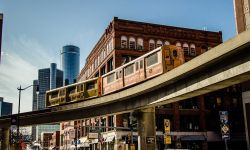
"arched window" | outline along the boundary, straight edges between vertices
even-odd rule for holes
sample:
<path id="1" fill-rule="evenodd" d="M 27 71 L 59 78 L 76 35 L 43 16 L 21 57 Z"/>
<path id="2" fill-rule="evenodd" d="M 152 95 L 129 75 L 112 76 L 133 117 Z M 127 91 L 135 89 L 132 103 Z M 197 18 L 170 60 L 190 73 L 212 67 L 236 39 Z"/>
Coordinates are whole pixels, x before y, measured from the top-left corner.
<path id="1" fill-rule="evenodd" d="M 205 53 L 208 49 L 208 47 L 204 45 L 202 46 L 201 47 L 201 53 Z"/>
<path id="2" fill-rule="evenodd" d="M 137 41 L 137 49 L 139 50 L 143 50 L 143 39 L 142 38 L 138 38 Z"/>
<path id="3" fill-rule="evenodd" d="M 136 49 L 136 41 L 134 37 L 130 37 L 129 40 L 129 49 Z"/>
<path id="4" fill-rule="evenodd" d="M 189 55 L 189 45 L 186 43 L 184 43 L 183 46 L 184 55 L 186 56 Z"/>
<path id="5" fill-rule="evenodd" d="M 126 36 L 122 36 L 121 39 L 121 48 L 127 48 L 127 37 Z"/>
<path id="6" fill-rule="evenodd" d="M 149 42 L 149 50 L 151 50 L 155 49 L 155 42 L 152 38 Z"/>
<path id="7" fill-rule="evenodd" d="M 165 41 L 164 45 L 165 44 L 166 45 L 170 45 L 170 42 L 169 41 Z"/>
<path id="8" fill-rule="evenodd" d="M 181 47 L 181 43 L 179 42 L 177 42 L 176 45 L 177 47 Z"/>
<path id="9" fill-rule="evenodd" d="M 158 40 L 156 44 L 156 47 L 161 47 L 163 45 L 162 41 Z"/>
<path id="10" fill-rule="evenodd" d="M 195 46 L 196 45 L 192 44 L 190 46 L 190 55 L 192 56 L 196 56 L 196 51 Z"/>

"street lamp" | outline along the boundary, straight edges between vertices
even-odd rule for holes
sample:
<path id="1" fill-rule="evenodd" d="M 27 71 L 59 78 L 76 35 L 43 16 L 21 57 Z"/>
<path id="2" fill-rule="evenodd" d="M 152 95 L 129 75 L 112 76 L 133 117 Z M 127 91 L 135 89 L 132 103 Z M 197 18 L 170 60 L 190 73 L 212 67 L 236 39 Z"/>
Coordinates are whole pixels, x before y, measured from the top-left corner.
<path id="1" fill-rule="evenodd" d="M 21 91 L 25 90 L 31 87 L 36 86 L 37 88 L 36 87 L 36 92 L 39 92 L 39 88 L 38 85 L 31 85 L 24 88 L 20 87 L 22 86 L 20 85 L 21 86 L 16 89 L 19 91 L 19 95 L 18 108 L 17 123 L 17 140 L 19 143 L 19 133 L 20 119 L 20 115 L 19 117 L 20 111 L 20 105 L 21 95 Z"/>

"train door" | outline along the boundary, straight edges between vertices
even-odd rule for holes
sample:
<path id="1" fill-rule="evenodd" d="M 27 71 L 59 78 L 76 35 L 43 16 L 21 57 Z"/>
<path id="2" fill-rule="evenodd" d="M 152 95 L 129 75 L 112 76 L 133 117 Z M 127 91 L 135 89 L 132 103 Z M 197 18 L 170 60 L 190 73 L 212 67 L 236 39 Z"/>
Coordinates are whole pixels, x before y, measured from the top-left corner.
<path id="1" fill-rule="evenodd" d="M 162 51 L 164 59 L 164 65 L 162 65 L 166 67 L 164 69 L 166 72 L 172 70 L 174 68 L 173 63 L 174 63 L 172 58 L 171 55 L 171 49 L 170 51 L 171 47 L 172 46 L 167 45 L 169 46 L 164 46 Z"/>

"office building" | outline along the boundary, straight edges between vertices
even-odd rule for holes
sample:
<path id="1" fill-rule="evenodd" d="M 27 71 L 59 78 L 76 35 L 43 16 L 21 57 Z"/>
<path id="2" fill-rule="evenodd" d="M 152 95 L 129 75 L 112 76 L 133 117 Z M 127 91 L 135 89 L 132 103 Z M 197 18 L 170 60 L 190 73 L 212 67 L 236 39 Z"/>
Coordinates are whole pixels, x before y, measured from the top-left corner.
<path id="1" fill-rule="evenodd" d="M 51 63 L 50 68 L 39 69 L 38 72 L 38 80 L 34 80 L 33 83 L 34 84 L 39 85 L 39 91 L 37 92 L 35 87 L 33 90 L 33 111 L 38 110 L 44 109 L 45 107 L 45 97 L 46 91 L 54 88 L 61 87 L 63 84 L 63 71 L 57 69 L 57 65 L 55 63 Z M 57 130 L 59 130 L 59 125 L 55 124 L 51 124 L 53 125 L 38 125 L 37 127 L 33 126 L 32 129 L 32 137 L 37 140 L 40 139 L 40 136 L 42 132 L 53 132 Z"/>
<path id="2" fill-rule="evenodd" d="M 12 110 L 13 104 L 11 103 L 5 102 L 3 101 L 3 97 L 0 97 L 0 117 L 3 116 L 7 115 L 11 115 L 12 114 Z"/>
<path id="3" fill-rule="evenodd" d="M 79 73 L 79 65 L 80 49 L 77 47 L 73 45 L 68 45 L 64 46 L 61 52 L 61 57 L 62 69 L 64 73 L 64 85 L 75 83 L 78 75 Z"/>
<path id="4" fill-rule="evenodd" d="M 1 54 L 2 40 L 2 34 L 3 28 L 2 30 L 3 26 L 3 14 L 0 14 L 0 64 L 1 62 Z"/>

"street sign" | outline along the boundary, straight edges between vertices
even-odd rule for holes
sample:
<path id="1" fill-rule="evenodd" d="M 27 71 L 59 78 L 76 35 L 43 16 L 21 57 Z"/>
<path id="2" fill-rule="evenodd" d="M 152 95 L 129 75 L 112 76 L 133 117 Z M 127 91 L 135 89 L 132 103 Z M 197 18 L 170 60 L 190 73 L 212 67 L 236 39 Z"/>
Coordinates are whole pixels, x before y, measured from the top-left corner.
<path id="1" fill-rule="evenodd" d="M 230 139 L 230 130 L 228 120 L 228 112 L 226 111 L 219 111 L 220 120 L 221 124 L 221 129 L 222 139 L 225 140 Z"/>
<path id="2" fill-rule="evenodd" d="M 164 144 L 171 144 L 170 128 L 170 120 L 168 119 L 164 119 L 164 129 L 165 133 L 164 138 Z"/>
<path id="3" fill-rule="evenodd" d="M 171 144 L 171 136 L 165 136 L 164 140 L 164 144 Z"/>
<path id="4" fill-rule="evenodd" d="M 155 144 L 155 137 L 146 137 L 146 144 Z"/>
<path id="5" fill-rule="evenodd" d="M 164 127 L 165 133 L 169 134 L 170 132 L 170 120 L 168 119 L 164 119 Z"/>

